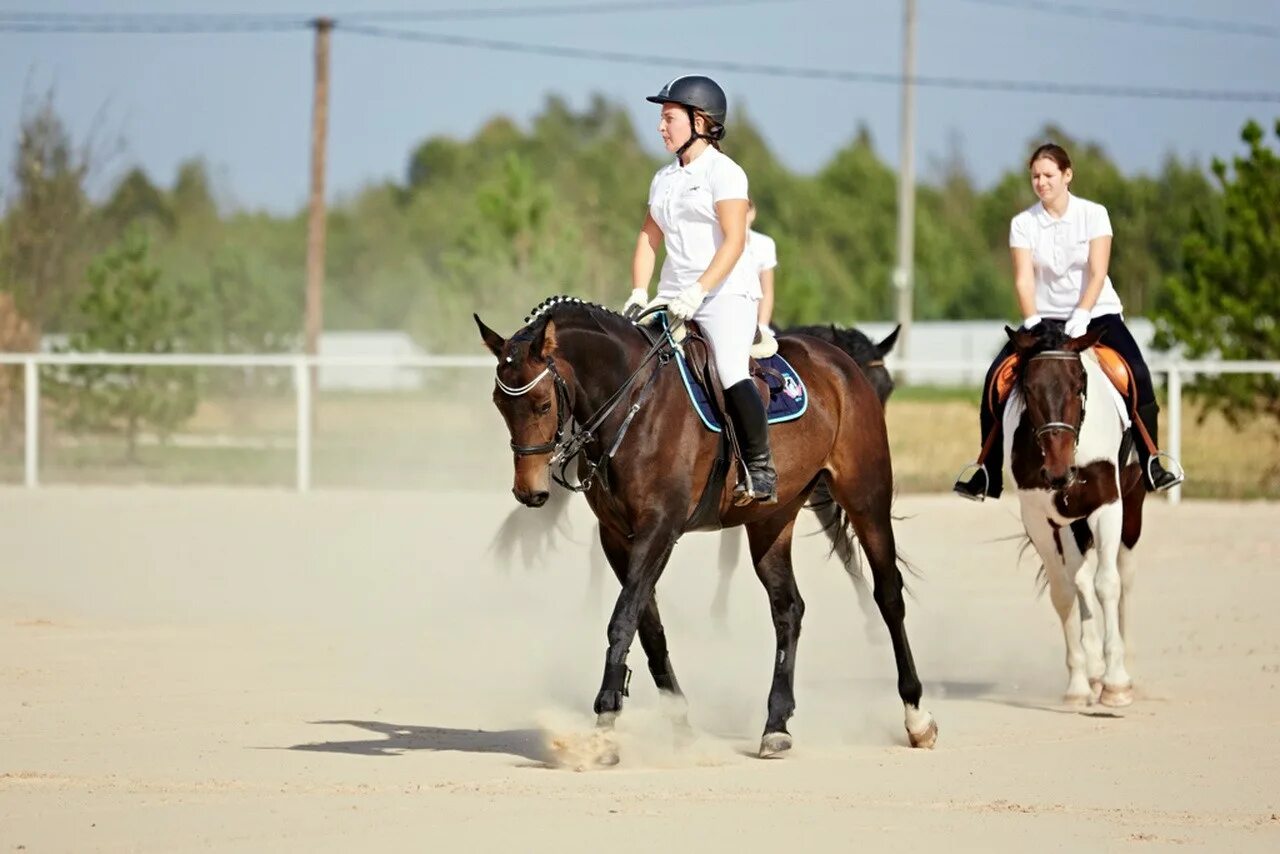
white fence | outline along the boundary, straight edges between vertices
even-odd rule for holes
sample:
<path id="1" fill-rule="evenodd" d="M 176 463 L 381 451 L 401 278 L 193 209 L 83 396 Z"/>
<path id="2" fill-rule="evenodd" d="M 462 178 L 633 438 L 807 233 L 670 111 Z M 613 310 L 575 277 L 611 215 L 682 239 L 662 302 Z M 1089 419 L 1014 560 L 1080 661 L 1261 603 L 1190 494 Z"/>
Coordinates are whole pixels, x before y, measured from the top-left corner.
<path id="1" fill-rule="evenodd" d="M 186 354 L 165 355 L 94 353 L 0 353 L 0 364 L 24 365 L 25 422 L 24 459 L 24 482 L 27 487 L 39 486 L 40 386 L 40 367 L 78 365 L 195 367 L 292 368 L 296 405 L 296 489 L 302 493 L 311 490 L 312 434 L 312 380 L 310 368 L 390 368 L 413 369 L 459 368 L 492 370 L 495 362 L 491 356 L 386 355 L 374 356 L 354 356 L 282 354 L 250 355 Z M 1167 440 L 1164 447 L 1176 458 L 1181 458 L 1182 432 L 1182 388 L 1184 381 L 1199 375 L 1240 374 L 1268 374 L 1280 376 L 1280 361 L 1170 361 L 1151 363 L 1151 373 L 1165 376 L 1167 393 Z M 986 361 L 894 360 L 891 356 L 887 363 L 891 370 L 915 377 L 953 376 L 961 380 L 983 375 L 990 364 Z M 1181 496 L 1179 487 L 1169 493 L 1170 503 L 1177 503 Z"/>

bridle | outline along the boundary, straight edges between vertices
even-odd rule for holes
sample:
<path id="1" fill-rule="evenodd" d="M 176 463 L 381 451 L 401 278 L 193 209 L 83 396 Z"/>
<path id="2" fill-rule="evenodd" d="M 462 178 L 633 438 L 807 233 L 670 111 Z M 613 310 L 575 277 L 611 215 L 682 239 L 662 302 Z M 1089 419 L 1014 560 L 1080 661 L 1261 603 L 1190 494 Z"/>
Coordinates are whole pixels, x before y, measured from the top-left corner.
<path id="1" fill-rule="evenodd" d="M 1081 394 L 1081 408 L 1079 422 L 1075 425 L 1060 421 L 1051 421 L 1044 424 L 1035 429 L 1034 435 L 1037 441 L 1044 435 L 1054 432 L 1064 430 L 1072 434 L 1074 444 L 1078 446 L 1079 440 L 1079 431 L 1085 415 L 1085 405 L 1087 401 L 1087 382 Z M 1031 357 L 1028 361 L 1028 368 L 1030 363 L 1038 360 L 1055 361 L 1073 361 L 1081 364 L 1081 357 L 1078 352 L 1062 350 L 1046 350 Z"/>
<path id="2" fill-rule="evenodd" d="M 569 394 L 567 384 L 556 368 L 554 360 L 547 356 L 546 367 L 537 376 L 523 386 L 517 388 L 506 385 L 501 379 L 495 377 L 496 386 L 505 394 L 511 397 L 520 397 L 528 393 L 548 376 L 553 377 L 557 404 L 557 423 L 554 436 L 550 441 L 532 445 L 519 445 L 512 441 L 510 447 L 517 456 L 528 456 L 553 452 L 563 443 L 565 430 L 569 420 Z"/>
<path id="3" fill-rule="evenodd" d="M 635 370 L 593 415 L 575 429 L 571 430 L 571 399 L 568 385 L 558 370 L 553 356 L 546 357 L 546 368 L 524 386 L 511 387 L 495 377 L 497 388 L 508 396 L 518 397 L 528 393 L 549 375 L 554 380 L 557 408 L 557 424 L 554 436 L 550 441 L 532 445 L 519 445 L 512 441 L 509 445 L 518 457 L 551 453 L 549 464 L 554 467 L 559 462 L 559 472 L 552 470 L 552 478 L 561 486 L 576 492 L 585 492 L 619 447 L 634 418 L 651 395 L 660 369 L 673 358 L 674 344 L 669 331 L 664 331 L 650 347 Z M 587 456 L 588 470 L 578 483 L 569 482 L 567 475 L 568 466 L 595 440 L 595 433 L 623 401 L 647 366 L 657 357 L 657 362 L 645 383 L 637 400 L 633 403 L 608 448 L 595 462 Z M 659 309 L 655 308 L 644 312 L 640 318 Z"/>

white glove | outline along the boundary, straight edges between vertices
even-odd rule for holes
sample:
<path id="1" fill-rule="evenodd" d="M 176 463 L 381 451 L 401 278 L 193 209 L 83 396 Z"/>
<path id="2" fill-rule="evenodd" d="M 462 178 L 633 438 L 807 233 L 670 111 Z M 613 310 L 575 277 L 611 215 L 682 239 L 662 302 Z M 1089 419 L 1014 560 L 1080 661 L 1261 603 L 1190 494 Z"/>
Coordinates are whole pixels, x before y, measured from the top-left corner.
<path id="1" fill-rule="evenodd" d="M 766 323 L 760 323 L 758 326 L 761 335 L 766 336 L 775 336 L 776 334 L 770 325 Z"/>
<path id="2" fill-rule="evenodd" d="M 1070 338 L 1077 338 L 1085 334 L 1088 330 L 1091 314 L 1089 310 L 1077 307 L 1071 314 L 1065 323 L 1064 330 L 1066 335 Z"/>
<path id="3" fill-rule="evenodd" d="M 1042 322 L 1042 317 L 1038 314 L 1034 314 L 1026 318 L 1025 318 L 1020 328 L 1025 331 L 1029 331 L 1033 329 Z"/>
<path id="4" fill-rule="evenodd" d="M 701 306 L 707 295 L 700 285 L 695 282 L 682 290 L 674 297 L 668 301 L 668 312 L 673 318 L 686 321 L 692 318 Z"/>
<path id="5" fill-rule="evenodd" d="M 635 288 L 631 293 L 622 307 L 621 313 L 625 316 L 633 309 L 641 310 L 648 304 L 649 300 L 647 289 Z"/>

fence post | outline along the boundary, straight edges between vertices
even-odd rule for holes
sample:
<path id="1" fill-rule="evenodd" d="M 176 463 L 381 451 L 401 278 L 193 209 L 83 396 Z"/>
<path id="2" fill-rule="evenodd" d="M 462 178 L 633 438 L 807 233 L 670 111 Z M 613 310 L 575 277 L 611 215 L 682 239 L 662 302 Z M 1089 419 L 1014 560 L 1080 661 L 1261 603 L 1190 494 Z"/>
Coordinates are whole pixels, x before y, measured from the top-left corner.
<path id="1" fill-rule="evenodd" d="M 1169 365 L 1167 376 L 1167 400 L 1169 411 L 1169 452 L 1181 465 L 1182 457 L 1182 375 L 1177 363 Z M 1168 491 L 1168 501 L 1172 506 L 1180 503 L 1182 486 L 1178 485 Z"/>
<path id="2" fill-rule="evenodd" d="M 37 357 L 33 355 L 24 360 L 24 396 L 25 400 L 24 427 L 25 444 L 24 449 L 24 483 L 27 488 L 36 488 L 39 483 L 38 469 L 39 465 L 39 407 L 40 395 Z"/>
<path id="3" fill-rule="evenodd" d="M 298 356 L 294 363 L 294 374 L 296 394 L 296 490 L 301 493 L 307 493 L 311 487 L 312 401 L 311 377 L 307 356 Z"/>

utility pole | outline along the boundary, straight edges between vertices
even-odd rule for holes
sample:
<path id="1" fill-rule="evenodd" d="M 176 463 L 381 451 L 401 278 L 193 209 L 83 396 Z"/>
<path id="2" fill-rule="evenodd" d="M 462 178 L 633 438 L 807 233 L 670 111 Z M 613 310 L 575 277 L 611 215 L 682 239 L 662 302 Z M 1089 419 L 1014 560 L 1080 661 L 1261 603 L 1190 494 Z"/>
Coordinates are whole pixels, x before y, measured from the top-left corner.
<path id="1" fill-rule="evenodd" d="M 325 188 L 329 79 L 330 36 L 335 22 L 330 18 L 318 17 L 311 23 L 315 31 L 313 101 L 310 168 L 310 186 L 306 272 L 305 315 L 305 350 L 308 355 L 318 355 L 319 338 L 323 327 L 323 289 L 325 274 L 326 216 Z M 317 387 L 317 368 L 313 365 L 310 370 L 311 390 Z"/>
<path id="2" fill-rule="evenodd" d="M 901 326 L 896 351 L 904 361 L 911 358 L 911 332 L 913 308 L 914 262 L 914 221 L 915 197 L 914 148 L 915 124 L 914 118 L 916 1 L 904 0 L 904 40 L 900 148 L 898 185 L 897 264 L 893 277 L 893 283 L 897 291 L 897 318 Z M 906 380 L 905 372 L 900 372 L 900 379 Z"/>

